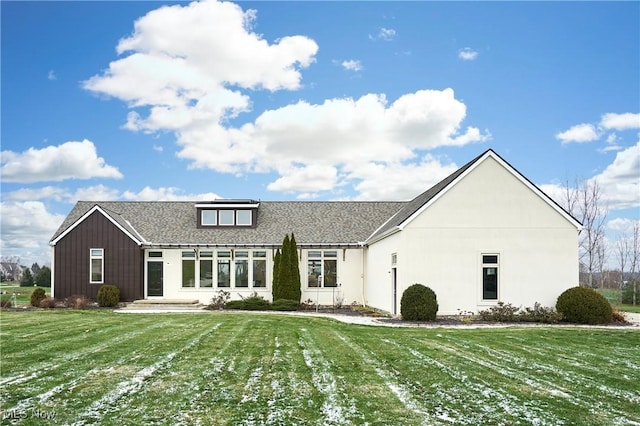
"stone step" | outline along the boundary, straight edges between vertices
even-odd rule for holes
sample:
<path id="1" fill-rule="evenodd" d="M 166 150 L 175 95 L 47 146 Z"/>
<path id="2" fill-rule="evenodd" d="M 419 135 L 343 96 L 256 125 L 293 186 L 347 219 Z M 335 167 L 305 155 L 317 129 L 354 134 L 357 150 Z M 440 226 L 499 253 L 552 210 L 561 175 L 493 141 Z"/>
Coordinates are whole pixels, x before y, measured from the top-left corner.
<path id="1" fill-rule="evenodd" d="M 143 300 L 137 300 L 128 304 L 119 310 L 130 311 L 165 311 L 169 312 L 192 311 L 198 311 L 203 309 L 204 305 L 200 304 L 198 300 L 161 299 L 147 299 Z"/>

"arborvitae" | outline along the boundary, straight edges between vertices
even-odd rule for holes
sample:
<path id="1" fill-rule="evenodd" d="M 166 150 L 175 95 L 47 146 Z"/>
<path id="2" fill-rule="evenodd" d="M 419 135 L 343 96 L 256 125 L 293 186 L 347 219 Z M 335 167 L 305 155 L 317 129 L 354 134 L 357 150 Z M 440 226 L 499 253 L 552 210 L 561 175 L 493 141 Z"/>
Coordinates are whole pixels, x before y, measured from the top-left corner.
<path id="1" fill-rule="evenodd" d="M 273 274 L 272 291 L 273 301 L 277 300 L 282 298 L 282 292 L 280 274 L 281 254 L 280 249 L 277 249 L 276 253 L 274 256 Z"/>
<path id="2" fill-rule="evenodd" d="M 284 238 L 282 245 L 282 251 L 280 261 L 279 274 L 279 278 L 281 286 L 281 292 L 279 298 L 287 299 L 290 293 L 291 283 L 291 266 L 290 245 L 290 241 L 288 233 Z"/>
<path id="3" fill-rule="evenodd" d="M 290 243 L 291 270 L 291 274 L 290 297 L 287 299 L 298 301 L 299 303 L 301 296 L 301 284 L 300 280 L 299 259 L 298 254 L 297 245 L 293 231 L 292 233 Z"/>

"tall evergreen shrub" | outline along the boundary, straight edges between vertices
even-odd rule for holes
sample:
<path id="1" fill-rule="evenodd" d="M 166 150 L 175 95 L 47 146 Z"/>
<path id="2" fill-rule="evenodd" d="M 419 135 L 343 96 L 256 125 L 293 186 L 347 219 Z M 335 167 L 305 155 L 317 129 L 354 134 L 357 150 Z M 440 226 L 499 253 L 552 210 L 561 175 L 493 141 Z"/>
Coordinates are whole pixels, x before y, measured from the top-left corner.
<path id="1" fill-rule="evenodd" d="M 297 301 L 299 302 L 301 298 L 301 283 L 300 278 L 299 259 L 297 245 L 295 238 L 295 236 L 292 231 L 290 242 L 291 266 L 291 275 L 290 296 L 288 299 Z"/>
<path id="2" fill-rule="evenodd" d="M 280 276 L 280 267 L 282 255 L 280 249 L 277 249 L 276 253 L 273 260 L 274 260 L 272 280 L 272 292 L 273 300 L 277 300 L 281 298 L 282 292 Z"/>

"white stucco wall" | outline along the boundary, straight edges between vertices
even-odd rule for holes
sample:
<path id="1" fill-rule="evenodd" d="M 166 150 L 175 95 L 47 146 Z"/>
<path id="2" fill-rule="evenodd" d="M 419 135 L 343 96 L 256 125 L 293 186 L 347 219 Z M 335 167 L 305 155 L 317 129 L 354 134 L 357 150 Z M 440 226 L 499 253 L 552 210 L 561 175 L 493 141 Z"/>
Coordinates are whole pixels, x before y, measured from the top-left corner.
<path id="1" fill-rule="evenodd" d="M 163 299 L 199 300 L 202 304 L 208 304 L 212 298 L 216 296 L 219 290 L 228 291 L 234 300 L 249 296 L 254 292 L 268 300 L 272 300 L 272 289 L 273 253 L 272 249 L 267 249 L 267 263 L 266 267 L 267 281 L 267 287 L 245 288 L 232 287 L 228 288 L 200 288 L 196 287 L 182 288 L 182 249 L 163 249 L 151 251 L 162 251 L 162 258 L 155 258 L 149 259 L 145 254 L 145 296 L 147 287 L 146 264 L 147 260 L 163 262 Z M 302 250 L 300 260 L 301 288 L 302 292 L 301 301 L 311 300 L 314 304 L 319 300 L 320 305 L 331 305 L 336 301 L 340 301 L 344 304 L 350 304 L 355 301 L 362 304 L 362 249 L 322 249 L 337 251 L 337 281 L 339 286 L 335 288 L 308 288 L 307 283 L 307 256 L 308 250 Z"/>
<path id="2" fill-rule="evenodd" d="M 498 301 L 529 307 L 538 302 L 545 306 L 554 306 L 558 295 L 566 289 L 578 284 L 578 232 L 576 227 L 490 156 L 481 163 L 462 180 L 411 221 L 401 232 L 392 237 L 397 242 L 399 295 L 412 283 L 426 284 L 435 291 L 439 301 L 439 314 L 454 314 L 464 311 L 477 312 L 497 302 L 482 300 L 482 254 L 499 254 Z M 369 247 L 370 258 L 383 259 L 394 250 L 384 240 Z M 387 310 L 388 304 L 381 303 L 384 294 L 371 294 L 370 299 L 372 306 Z M 368 290 L 368 294 L 385 291 L 377 282 L 375 287 Z"/>
<path id="3" fill-rule="evenodd" d="M 366 304 L 386 312 L 393 313 L 392 264 L 392 254 L 398 252 L 400 241 L 400 234 L 396 233 L 378 242 L 372 247 L 369 248 L 366 254 L 366 268 L 365 277 L 366 281 L 365 290 Z M 401 290 L 397 296 L 397 312 L 399 313 L 399 305 L 401 294 Z M 398 286 L 399 290 L 401 279 L 397 276 Z M 397 274 L 402 270 L 397 269 Z"/>

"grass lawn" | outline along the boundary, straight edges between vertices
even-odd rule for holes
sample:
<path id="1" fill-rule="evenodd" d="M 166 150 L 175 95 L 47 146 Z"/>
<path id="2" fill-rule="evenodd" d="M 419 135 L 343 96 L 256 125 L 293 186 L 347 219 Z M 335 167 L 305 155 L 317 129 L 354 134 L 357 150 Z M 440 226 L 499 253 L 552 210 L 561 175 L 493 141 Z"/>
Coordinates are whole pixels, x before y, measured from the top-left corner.
<path id="1" fill-rule="evenodd" d="M 372 327 L 344 324 L 328 319 L 279 315 L 213 312 L 186 314 L 118 314 L 108 311 L 3 311 L 0 317 L 2 352 L 0 390 L 3 424 L 50 424 L 151 425 L 256 425 L 263 424 L 322 425 L 530 425 L 621 425 L 640 424 L 640 329 L 538 327 L 479 329 L 432 328 L 428 329 Z"/>
<path id="2" fill-rule="evenodd" d="M 626 304 L 617 304 L 620 296 L 620 290 L 612 289 L 598 289 L 597 291 L 605 297 L 610 303 L 615 310 L 623 312 L 627 312 L 640 313 L 640 304 L 636 305 Z"/>
<path id="3" fill-rule="evenodd" d="M 0 290 L 3 294 L 0 295 L 0 300 L 13 300 L 13 296 L 15 293 L 15 301 L 18 306 L 30 305 L 30 301 L 31 295 L 33 291 L 36 287 L 20 287 L 19 282 L 4 282 L 0 284 Z M 50 294 L 50 288 L 44 288 L 44 289 L 48 297 Z"/>

